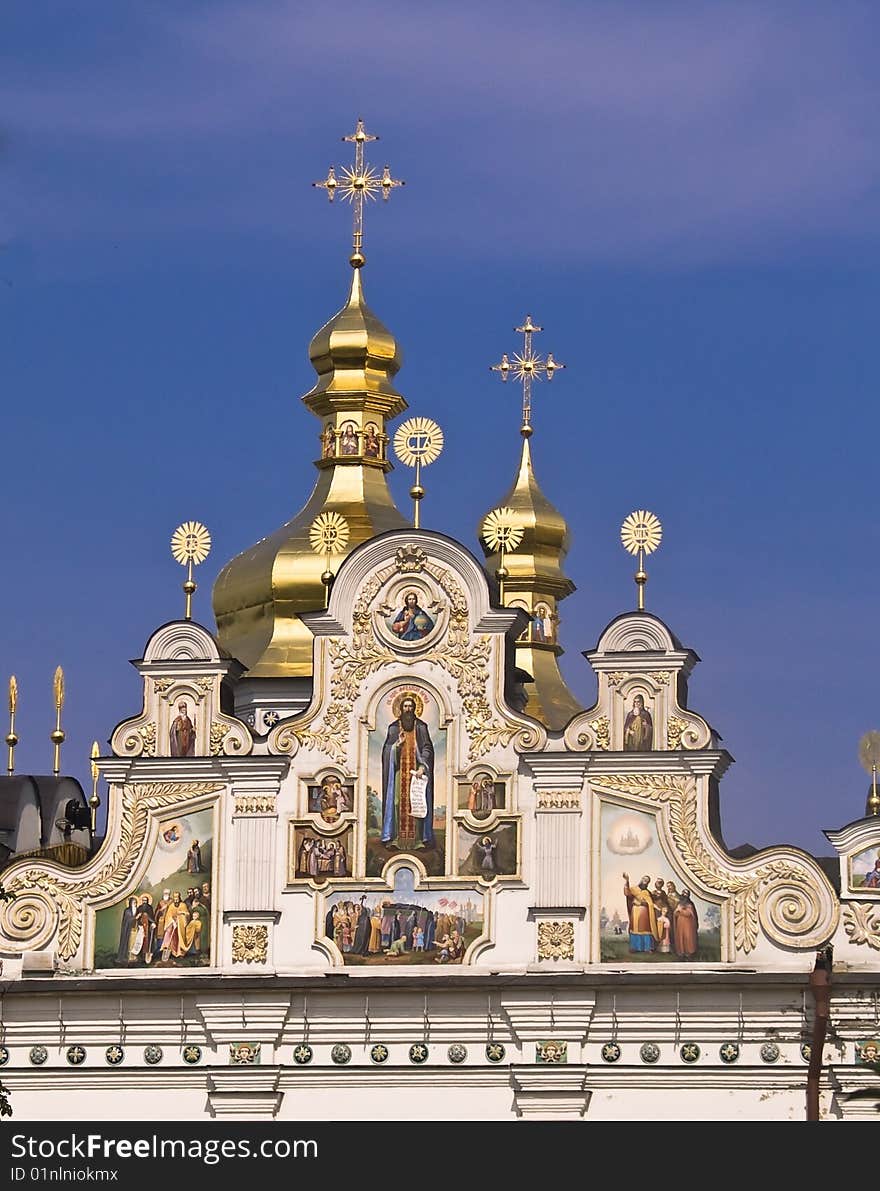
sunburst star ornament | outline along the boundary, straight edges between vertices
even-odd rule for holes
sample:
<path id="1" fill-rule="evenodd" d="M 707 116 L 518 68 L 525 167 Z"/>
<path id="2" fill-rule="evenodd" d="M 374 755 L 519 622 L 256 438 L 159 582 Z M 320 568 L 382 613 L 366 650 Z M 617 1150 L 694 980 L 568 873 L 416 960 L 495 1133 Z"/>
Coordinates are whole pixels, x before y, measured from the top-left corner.
<path id="1" fill-rule="evenodd" d="M 629 515 L 624 521 L 621 528 L 621 541 L 624 547 L 630 554 L 638 555 L 638 569 L 635 576 L 638 593 L 638 610 L 644 610 L 644 589 L 648 576 L 644 569 L 644 557 L 654 552 L 660 544 L 662 537 L 662 524 L 655 514 L 646 510 L 637 510 Z"/>
<path id="2" fill-rule="evenodd" d="M 420 502 L 426 493 L 421 484 L 421 468 L 432 464 L 439 456 L 443 449 L 444 439 L 442 430 L 438 424 L 429 418 L 417 417 L 406 421 L 396 431 L 393 443 L 395 453 L 402 464 L 415 469 L 414 483 L 410 491 L 410 495 L 414 502 L 414 528 L 420 528 Z"/>
<path id="3" fill-rule="evenodd" d="M 344 552 L 350 538 L 350 528 L 345 518 L 338 513 L 331 511 L 324 511 L 311 523 L 309 538 L 312 552 L 325 555 L 325 569 L 320 578 L 326 589 L 326 603 L 329 603 L 330 588 L 335 577 L 330 568 L 330 559 L 333 554 L 340 554 Z"/>
<path id="4" fill-rule="evenodd" d="M 179 564 L 187 567 L 187 578 L 182 586 L 186 597 L 185 620 L 191 620 L 192 596 L 197 587 L 193 579 L 193 567 L 202 563 L 208 556 L 211 546 L 211 535 L 202 523 L 195 521 L 187 521 L 179 526 L 173 533 L 170 544 L 172 555 Z"/>
<path id="5" fill-rule="evenodd" d="M 516 524 L 514 509 L 507 507 L 500 507 L 490 512 L 484 520 L 482 527 L 483 540 L 490 551 L 499 554 L 499 565 L 496 575 L 499 582 L 499 595 L 502 606 L 504 601 L 504 581 L 509 575 L 504 563 L 505 554 L 516 550 L 522 541 L 524 533 L 523 528 Z"/>

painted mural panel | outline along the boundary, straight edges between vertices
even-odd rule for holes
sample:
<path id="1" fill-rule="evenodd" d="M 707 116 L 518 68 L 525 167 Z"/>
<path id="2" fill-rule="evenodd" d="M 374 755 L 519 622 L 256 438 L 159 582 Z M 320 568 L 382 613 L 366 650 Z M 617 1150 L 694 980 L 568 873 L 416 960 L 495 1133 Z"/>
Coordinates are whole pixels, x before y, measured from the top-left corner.
<path id="1" fill-rule="evenodd" d="M 506 809 L 506 793 L 505 782 L 496 780 L 489 772 L 479 772 L 469 782 L 458 784 L 458 809 L 468 810 L 473 817 L 479 820 L 488 818 L 494 811 Z"/>
<path id="2" fill-rule="evenodd" d="M 852 887 L 880 891 L 880 850 L 874 846 L 853 856 L 851 862 L 851 881 Z"/>
<path id="3" fill-rule="evenodd" d="M 366 873 L 370 876 L 379 876 L 387 861 L 402 851 L 416 854 L 429 875 L 443 875 L 445 867 L 446 829 L 446 733 L 440 730 L 438 702 L 423 687 L 398 687 L 383 699 L 378 709 L 376 726 L 370 735 L 368 756 Z"/>
<path id="4" fill-rule="evenodd" d="M 308 813 L 320 814 L 324 821 L 331 825 L 336 823 L 342 815 L 353 811 L 355 798 L 354 785 L 346 784 L 338 775 L 328 775 L 318 784 L 308 785 Z"/>
<path id="5" fill-rule="evenodd" d="M 293 830 L 292 851 L 290 861 L 290 880 L 311 880 L 319 883 L 329 879 L 350 877 L 352 873 L 352 850 L 353 830 L 344 831 L 331 837 L 322 835 L 314 830 L 311 824 L 295 824 Z"/>
<path id="6" fill-rule="evenodd" d="M 335 943 L 346 965 L 396 966 L 461 964 L 468 947 L 483 934 L 483 895 L 473 888 L 436 891 L 416 889 L 413 871 L 403 868 L 397 870 L 393 890 L 346 891 L 333 894 L 325 901 L 323 935 Z"/>
<path id="7" fill-rule="evenodd" d="M 157 969 L 208 966 L 211 961 L 211 905 L 213 885 L 214 812 L 212 808 L 160 820 L 157 840 L 146 872 L 135 891 L 114 905 L 97 912 L 95 928 L 95 967 Z"/>
<path id="8" fill-rule="evenodd" d="M 600 952 L 602 961 L 651 963 L 717 962 L 721 959 L 719 906 L 696 896 L 680 881 L 659 847 L 655 816 L 608 803 L 602 803 L 600 824 L 601 839 L 600 892 Z"/>
<path id="9" fill-rule="evenodd" d="M 518 828 L 516 823 L 506 822 L 485 833 L 473 831 L 460 824 L 458 831 L 458 875 L 477 876 L 490 881 L 499 876 L 513 876 L 518 874 Z"/>

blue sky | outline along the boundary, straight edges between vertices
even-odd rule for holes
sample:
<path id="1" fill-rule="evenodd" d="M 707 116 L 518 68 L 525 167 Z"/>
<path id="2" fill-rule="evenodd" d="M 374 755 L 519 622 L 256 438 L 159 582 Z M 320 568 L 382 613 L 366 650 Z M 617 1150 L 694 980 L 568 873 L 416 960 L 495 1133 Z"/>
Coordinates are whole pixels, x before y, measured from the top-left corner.
<path id="1" fill-rule="evenodd" d="M 446 452 L 428 474 L 424 523 L 476 547 L 475 525 L 512 482 L 519 444 L 516 388 L 502 386 L 487 367 L 518 342 L 511 329 L 528 310 L 547 329 L 537 342 L 569 367 L 535 392 L 535 470 L 573 529 L 567 569 L 579 588 L 562 606 L 563 668 L 576 694 L 590 702 L 595 686 L 583 657 L 610 618 L 633 604 L 632 561 L 619 547 L 618 525 L 633 508 L 651 508 L 664 520 L 664 543 L 649 565 L 648 603 L 703 660 L 691 681 L 691 705 L 714 723 L 737 762 L 722 783 L 722 823 L 728 844 L 787 842 L 828 853 L 822 832 L 862 815 L 867 781 L 856 760 L 859 735 L 880 725 L 876 688 L 877 286 L 880 259 L 877 10 L 871 3 L 434 3 L 153 2 L 42 5 L 7 3 L 0 47 L 0 208 L 6 582 L 0 587 L 0 673 L 17 673 L 21 689 L 19 769 L 49 769 L 53 669 L 60 661 L 68 677 L 66 768 L 84 779 L 89 746 L 140 705 L 133 659 L 154 627 L 182 611 L 181 574 L 167 547 L 174 526 L 192 517 L 210 525 L 215 549 L 200 572 L 195 614 L 211 626 L 210 586 L 222 563 L 295 513 L 311 490 L 318 424 L 298 403 L 313 382 L 306 345 L 346 296 L 349 219 L 309 186 L 348 157 L 339 140 L 360 113 L 383 139 L 370 156 L 408 182 L 387 207 L 367 212 L 366 298 L 404 347 L 399 383 L 413 413 L 435 417 L 446 429 Z M 396 471 L 390 480 L 403 508 L 409 478 Z"/>

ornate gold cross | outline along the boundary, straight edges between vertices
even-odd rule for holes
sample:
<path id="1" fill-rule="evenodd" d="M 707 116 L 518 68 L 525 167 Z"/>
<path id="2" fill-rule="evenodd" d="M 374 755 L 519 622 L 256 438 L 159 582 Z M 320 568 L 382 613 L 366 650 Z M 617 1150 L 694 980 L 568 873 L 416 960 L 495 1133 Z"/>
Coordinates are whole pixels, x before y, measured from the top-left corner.
<path id="1" fill-rule="evenodd" d="M 533 380 L 540 381 L 544 375 L 551 382 L 556 371 L 566 366 L 554 359 L 552 353 L 548 353 L 546 360 L 541 356 L 534 353 L 532 346 L 532 334 L 544 330 L 541 326 L 533 324 L 531 316 L 527 315 L 523 325 L 515 328 L 515 332 L 524 334 L 524 343 L 522 353 L 514 353 L 512 361 L 505 353 L 498 364 L 491 366 L 491 370 L 500 373 L 502 380 L 506 382 L 511 374 L 523 384 L 523 430 L 530 433 L 531 421 L 531 386 Z"/>
<path id="2" fill-rule="evenodd" d="M 382 173 L 364 161 L 364 144 L 369 141 L 377 141 L 379 137 L 367 133 L 362 119 L 358 117 L 355 132 L 341 138 L 345 142 L 355 143 L 355 161 L 353 167 L 340 167 L 341 177 L 337 177 L 336 169 L 331 164 L 326 180 L 312 183 L 314 187 L 325 189 L 331 203 L 338 191 L 342 198 L 351 203 L 353 208 L 353 247 L 350 262 L 357 269 L 365 263 L 363 252 L 363 211 L 365 198 L 374 201 L 380 191 L 386 202 L 392 190 L 405 184 L 402 180 L 392 178 L 389 165 L 384 166 Z"/>

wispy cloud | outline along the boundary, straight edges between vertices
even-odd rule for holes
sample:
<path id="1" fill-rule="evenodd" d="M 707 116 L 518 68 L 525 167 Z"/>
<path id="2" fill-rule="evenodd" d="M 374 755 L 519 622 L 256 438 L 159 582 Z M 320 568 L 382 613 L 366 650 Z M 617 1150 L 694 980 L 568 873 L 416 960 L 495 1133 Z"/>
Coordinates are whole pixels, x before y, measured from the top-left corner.
<path id="1" fill-rule="evenodd" d="M 286 0 L 107 11 L 116 31 L 112 54 L 70 56 L 50 74 L 7 67 L 0 95 L 22 154 L 17 215 L 22 236 L 35 230 L 100 231 L 103 217 L 124 209 L 130 235 L 164 226 L 260 227 L 276 234 L 293 234 L 294 219 L 312 198 L 305 188 L 290 200 L 293 180 L 320 176 L 331 158 L 345 159 L 329 139 L 345 130 L 359 112 L 386 135 L 393 162 L 412 185 L 395 218 L 401 236 L 415 241 L 425 229 L 473 258 L 508 253 L 513 242 L 528 256 L 699 260 L 783 249 L 809 238 L 876 236 L 880 90 L 871 55 L 878 21 L 870 6 L 670 3 L 415 4 L 340 1 L 331 8 Z"/>

